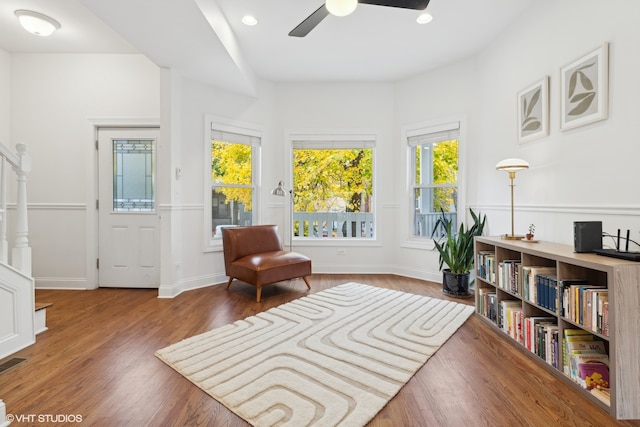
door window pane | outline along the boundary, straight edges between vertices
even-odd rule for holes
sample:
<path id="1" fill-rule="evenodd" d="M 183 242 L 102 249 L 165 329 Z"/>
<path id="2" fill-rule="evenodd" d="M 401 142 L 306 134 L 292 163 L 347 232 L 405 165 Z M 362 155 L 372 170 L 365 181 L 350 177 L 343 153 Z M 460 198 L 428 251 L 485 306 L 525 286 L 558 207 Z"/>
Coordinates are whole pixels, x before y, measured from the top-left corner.
<path id="1" fill-rule="evenodd" d="M 151 212 L 155 211 L 154 170 L 154 140 L 113 140 L 113 212 Z"/>

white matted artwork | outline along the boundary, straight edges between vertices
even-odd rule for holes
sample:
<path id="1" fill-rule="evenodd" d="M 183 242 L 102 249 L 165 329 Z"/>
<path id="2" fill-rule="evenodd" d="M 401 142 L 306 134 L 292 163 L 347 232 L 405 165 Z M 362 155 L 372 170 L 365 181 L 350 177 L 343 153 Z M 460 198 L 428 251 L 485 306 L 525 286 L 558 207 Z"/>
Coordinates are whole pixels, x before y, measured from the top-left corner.
<path id="1" fill-rule="evenodd" d="M 561 68 L 560 76 L 561 80 L 561 130 L 566 130 L 604 119 L 608 117 L 608 43 L 605 43 L 596 49 Z"/>
<path id="2" fill-rule="evenodd" d="M 517 96 L 518 108 L 518 141 L 521 143 L 548 136 L 549 132 L 549 77 L 545 76 L 544 78 L 519 92 Z"/>

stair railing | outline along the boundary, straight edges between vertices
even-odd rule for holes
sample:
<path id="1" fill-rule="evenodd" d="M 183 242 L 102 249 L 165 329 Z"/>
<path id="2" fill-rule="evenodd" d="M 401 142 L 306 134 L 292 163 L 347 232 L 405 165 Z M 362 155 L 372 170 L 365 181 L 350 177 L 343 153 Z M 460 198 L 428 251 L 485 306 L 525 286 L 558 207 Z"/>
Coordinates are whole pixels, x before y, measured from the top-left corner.
<path id="1" fill-rule="evenodd" d="M 27 204 L 27 175 L 31 170 L 31 160 L 25 144 L 17 144 L 15 154 L 6 146 L 0 142 L 0 262 L 11 266 L 31 278 L 32 273 L 32 256 L 29 242 Z M 7 213 L 8 164 L 16 176 L 17 185 L 16 190 L 16 203 L 15 238 L 14 246 L 11 251 L 11 259 L 9 259 L 7 228 L 8 219 Z"/>

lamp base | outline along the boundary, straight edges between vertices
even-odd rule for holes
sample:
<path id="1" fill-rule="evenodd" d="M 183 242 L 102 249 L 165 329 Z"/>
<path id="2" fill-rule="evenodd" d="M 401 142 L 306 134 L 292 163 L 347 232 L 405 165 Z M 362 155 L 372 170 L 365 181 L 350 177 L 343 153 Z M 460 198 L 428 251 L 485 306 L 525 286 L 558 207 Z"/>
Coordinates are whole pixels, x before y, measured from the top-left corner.
<path id="1" fill-rule="evenodd" d="M 505 240 L 521 240 L 526 236 L 521 235 L 517 235 L 505 234 L 506 235 L 501 235 L 501 238 Z"/>

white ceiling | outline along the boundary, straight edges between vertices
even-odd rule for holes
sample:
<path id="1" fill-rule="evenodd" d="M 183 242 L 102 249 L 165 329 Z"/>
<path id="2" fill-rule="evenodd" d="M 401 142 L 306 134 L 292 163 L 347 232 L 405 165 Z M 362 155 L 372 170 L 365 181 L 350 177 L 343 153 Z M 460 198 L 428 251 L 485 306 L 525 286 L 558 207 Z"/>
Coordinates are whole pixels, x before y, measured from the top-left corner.
<path id="1" fill-rule="evenodd" d="M 142 53 L 159 66 L 175 69 L 187 77 L 243 93 L 254 94 L 256 78 L 279 82 L 340 81 L 392 81 L 415 75 L 471 55 L 481 49 L 531 4 L 533 0 L 431 0 L 427 10 L 434 18 L 429 24 L 419 25 L 415 22 L 419 11 L 361 4 L 352 15 L 340 18 L 329 15 L 305 38 L 288 37 L 289 31 L 320 6 L 324 0 L 1 0 L 0 5 L 0 48 L 10 53 Z M 49 15 L 61 23 L 61 29 L 48 38 L 34 36 L 21 29 L 14 14 L 16 9 L 29 9 Z M 259 20 L 258 26 L 248 27 L 240 22 L 244 14 L 252 14 Z"/>

